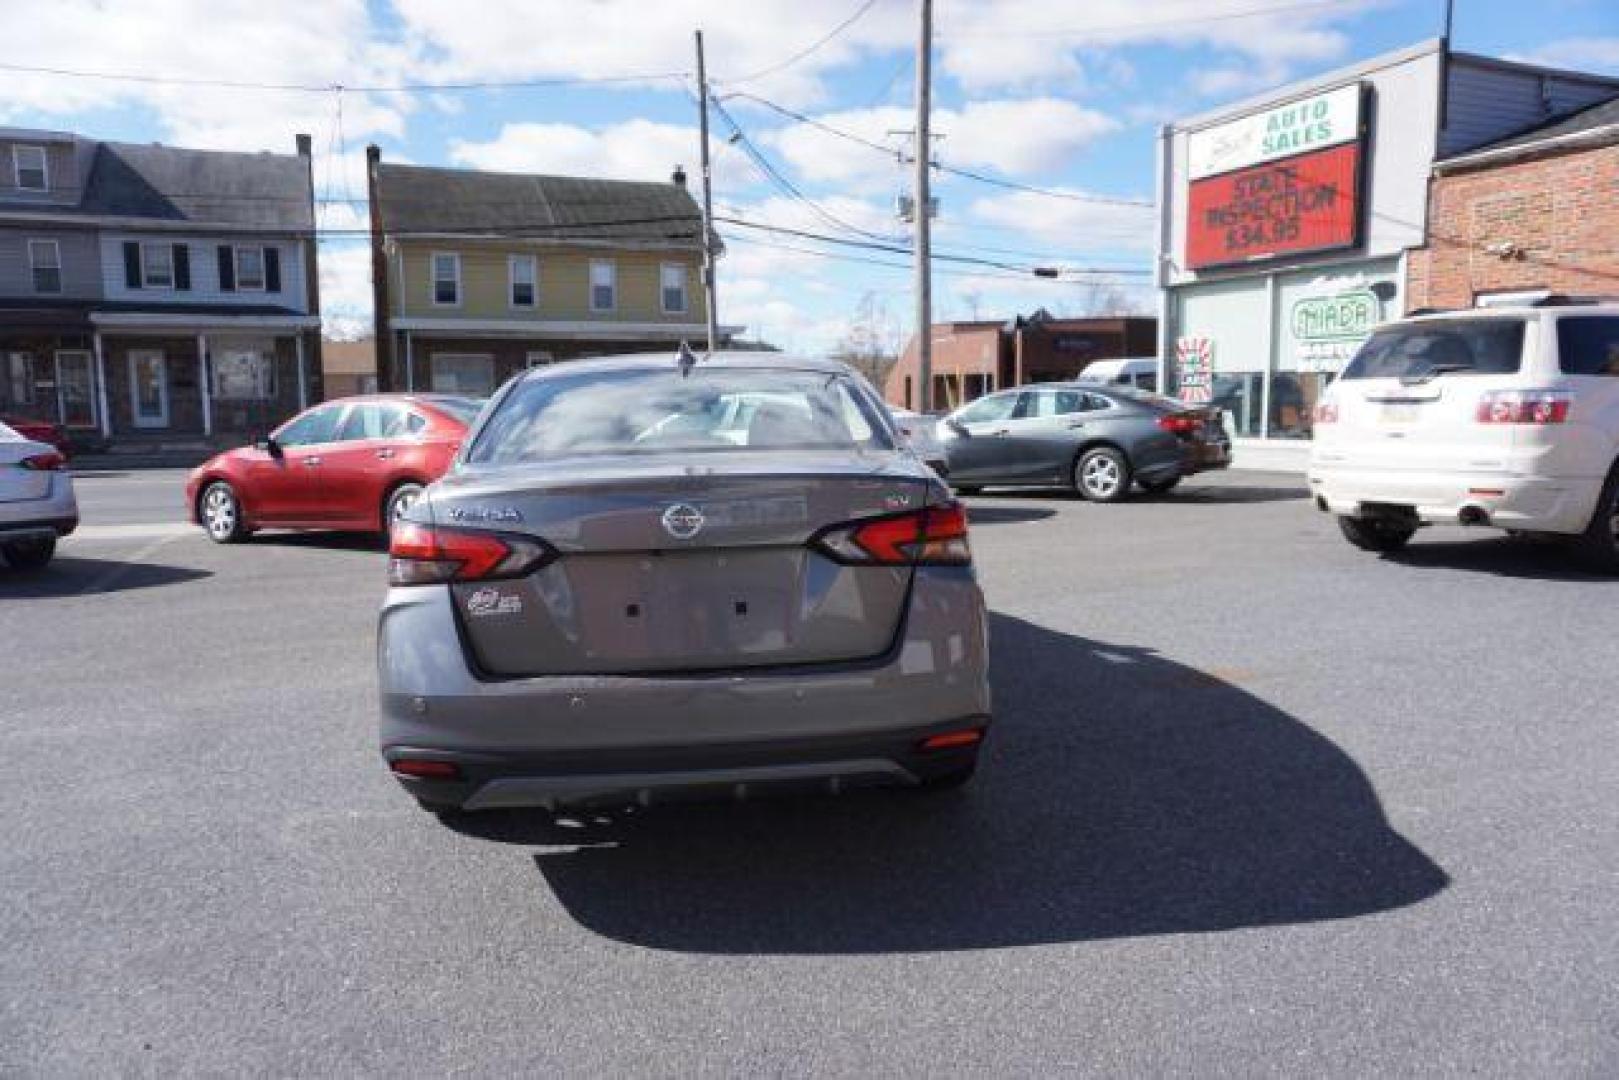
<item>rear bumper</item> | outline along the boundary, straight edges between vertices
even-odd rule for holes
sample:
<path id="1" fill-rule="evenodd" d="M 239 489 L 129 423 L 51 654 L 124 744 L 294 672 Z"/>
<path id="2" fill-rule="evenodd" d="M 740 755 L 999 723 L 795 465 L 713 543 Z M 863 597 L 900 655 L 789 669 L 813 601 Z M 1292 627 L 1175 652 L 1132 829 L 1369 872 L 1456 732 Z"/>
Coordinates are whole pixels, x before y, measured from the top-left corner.
<path id="1" fill-rule="evenodd" d="M 1600 478 L 1579 479 L 1529 476 L 1500 472 L 1402 471 L 1331 466 L 1312 461 L 1308 480 L 1318 507 L 1337 515 L 1357 517 L 1384 512 L 1391 507 L 1412 514 L 1420 524 L 1469 524 L 1570 534 L 1580 533 L 1587 527 L 1604 483 Z"/>
<path id="2" fill-rule="evenodd" d="M 79 520 L 76 515 L 71 517 L 43 519 L 28 521 L 0 522 L 0 543 L 64 537 L 72 533 L 78 526 Z"/>
<path id="3" fill-rule="evenodd" d="M 987 727 L 987 716 L 905 731 L 853 737 L 753 741 L 705 747 L 677 746 L 566 753 L 476 753 L 395 746 L 383 751 L 386 762 L 429 761 L 453 764 L 459 775 L 448 779 L 430 779 L 394 774 L 407 791 L 430 806 L 471 810 L 517 807 L 556 807 L 631 802 L 645 805 L 694 799 L 734 799 L 773 794 L 829 793 L 869 786 L 913 786 L 970 765 L 980 745 L 925 751 L 919 747 L 929 735 Z"/>
<path id="4" fill-rule="evenodd" d="M 0 503 L 0 541 L 11 541 L 36 538 L 68 536 L 79 525 L 79 513 L 70 478 L 64 473 L 47 473 L 50 478 L 50 487 L 42 497 Z"/>
<path id="5" fill-rule="evenodd" d="M 984 601 L 970 569 L 946 567 L 918 568 L 899 640 L 888 653 L 869 661 L 683 676 L 565 676 L 488 680 L 469 669 L 447 588 L 436 587 L 390 589 L 379 620 L 380 746 L 389 761 L 407 751 L 446 755 L 491 768 L 490 779 L 522 779 L 523 784 L 502 786 L 498 798 L 546 801 L 581 782 L 558 778 L 669 772 L 685 773 L 755 767 L 818 766 L 807 778 L 820 783 L 839 776 L 884 776 L 907 783 L 906 775 L 872 761 L 895 763 L 903 773 L 915 774 L 899 757 L 918 732 L 985 724 L 990 713 Z M 671 782 L 676 787 L 759 781 L 711 776 Z M 605 786 L 619 792 L 634 784 L 614 778 Z M 669 785 L 637 782 L 636 790 Z"/>

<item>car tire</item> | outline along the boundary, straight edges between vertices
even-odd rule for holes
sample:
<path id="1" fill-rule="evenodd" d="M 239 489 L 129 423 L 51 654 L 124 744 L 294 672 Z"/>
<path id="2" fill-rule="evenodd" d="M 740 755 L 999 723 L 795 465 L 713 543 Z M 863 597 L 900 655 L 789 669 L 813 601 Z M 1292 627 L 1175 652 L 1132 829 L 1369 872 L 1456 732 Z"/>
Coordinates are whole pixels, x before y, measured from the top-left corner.
<path id="1" fill-rule="evenodd" d="M 1182 479 L 1178 474 L 1171 477 L 1154 480 L 1138 480 L 1137 482 L 1145 492 L 1155 495 L 1165 494 L 1174 489 Z"/>
<path id="2" fill-rule="evenodd" d="M 1363 550 L 1380 553 L 1392 553 L 1403 549 L 1415 533 L 1415 526 L 1404 525 L 1390 522 L 1341 516 L 1337 519 L 1339 527 L 1344 536 L 1352 545 Z"/>
<path id="3" fill-rule="evenodd" d="M 1119 450 L 1110 446 L 1099 446 L 1085 451 L 1076 461 L 1073 472 L 1073 486 L 1082 497 L 1093 502 L 1111 503 L 1123 500 L 1129 493 L 1132 480 L 1132 471 L 1127 457 Z"/>
<path id="4" fill-rule="evenodd" d="M 423 485 L 412 482 L 407 482 L 396 485 L 384 498 L 382 511 L 383 535 L 388 536 L 396 520 L 403 515 L 420 496 L 424 490 Z"/>
<path id="5" fill-rule="evenodd" d="M 37 570 L 46 566 L 55 554 L 56 538 L 49 537 L 41 539 L 16 541 L 0 546 L 0 553 L 13 569 L 21 571 Z"/>
<path id="6" fill-rule="evenodd" d="M 1586 529 L 1576 540 L 1575 547 L 1582 562 L 1592 569 L 1605 574 L 1619 574 L 1619 463 L 1616 463 L 1604 484 L 1591 520 Z"/>
<path id="7" fill-rule="evenodd" d="M 241 502 L 233 487 L 225 481 L 215 481 L 205 488 L 198 502 L 198 516 L 209 539 L 216 543 L 223 544 L 235 543 L 245 539 L 249 532 L 244 523 Z"/>

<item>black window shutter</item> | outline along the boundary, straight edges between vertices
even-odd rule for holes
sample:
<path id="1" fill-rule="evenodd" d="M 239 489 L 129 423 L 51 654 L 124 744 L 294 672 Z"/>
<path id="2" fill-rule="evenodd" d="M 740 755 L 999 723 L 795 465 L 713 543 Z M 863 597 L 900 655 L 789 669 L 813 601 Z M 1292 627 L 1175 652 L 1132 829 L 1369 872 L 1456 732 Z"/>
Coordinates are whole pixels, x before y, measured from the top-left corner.
<path id="1" fill-rule="evenodd" d="M 191 286 L 189 259 L 189 247 L 185 244 L 173 244 L 174 281 L 176 290 L 190 290 Z"/>
<path id="2" fill-rule="evenodd" d="M 264 250 L 264 263 L 266 290 L 271 293 L 279 293 L 281 289 L 281 283 L 279 249 L 268 245 Z"/>
<path id="3" fill-rule="evenodd" d="M 220 289 L 227 292 L 235 291 L 234 250 L 230 245 L 218 245 L 217 252 L 218 276 Z"/>
<path id="4" fill-rule="evenodd" d="M 136 242 L 123 242 L 123 248 L 126 286 L 131 289 L 138 289 L 142 287 L 140 245 Z"/>

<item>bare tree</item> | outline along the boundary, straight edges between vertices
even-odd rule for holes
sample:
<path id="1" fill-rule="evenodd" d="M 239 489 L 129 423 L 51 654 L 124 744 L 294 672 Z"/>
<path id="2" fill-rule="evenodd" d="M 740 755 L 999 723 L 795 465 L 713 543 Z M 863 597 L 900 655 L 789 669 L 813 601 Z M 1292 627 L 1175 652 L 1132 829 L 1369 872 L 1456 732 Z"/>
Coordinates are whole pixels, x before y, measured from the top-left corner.
<path id="1" fill-rule="evenodd" d="M 899 355 L 901 330 L 879 294 L 869 291 L 862 295 L 850 320 L 847 331 L 832 351 L 832 356 L 856 369 L 880 390 Z"/>

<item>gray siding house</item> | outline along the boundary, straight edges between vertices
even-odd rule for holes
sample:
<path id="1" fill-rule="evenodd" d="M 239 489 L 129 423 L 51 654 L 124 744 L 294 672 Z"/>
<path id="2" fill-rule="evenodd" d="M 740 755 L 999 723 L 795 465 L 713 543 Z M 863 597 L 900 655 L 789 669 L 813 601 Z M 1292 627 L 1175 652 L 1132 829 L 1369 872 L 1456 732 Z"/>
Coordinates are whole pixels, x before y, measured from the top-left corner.
<path id="1" fill-rule="evenodd" d="M 76 445 L 229 443 L 266 429 L 320 395 L 319 319 L 309 138 L 299 135 L 296 155 L 233 153 L 102 142 L 69 133 L 0 128 L 0 415 L 59 422 Z"/>

